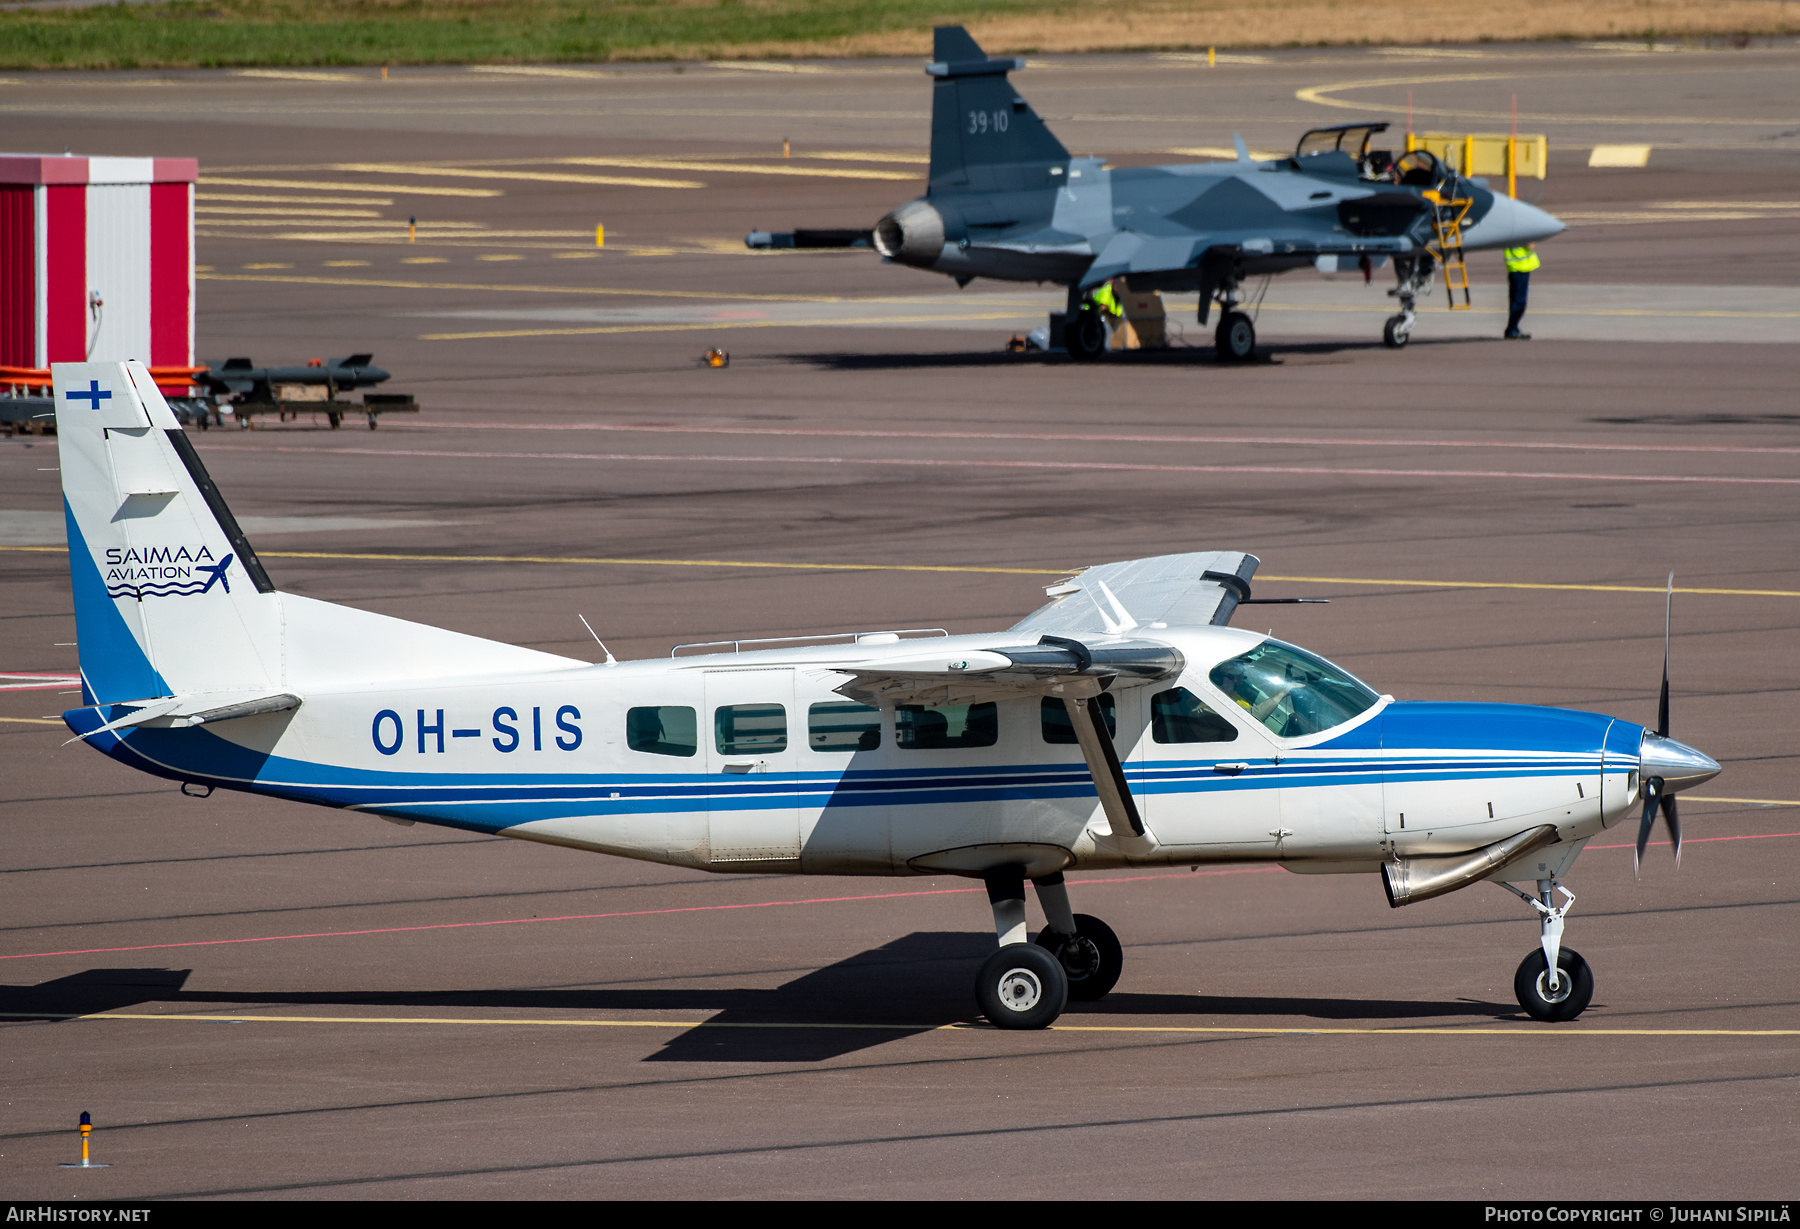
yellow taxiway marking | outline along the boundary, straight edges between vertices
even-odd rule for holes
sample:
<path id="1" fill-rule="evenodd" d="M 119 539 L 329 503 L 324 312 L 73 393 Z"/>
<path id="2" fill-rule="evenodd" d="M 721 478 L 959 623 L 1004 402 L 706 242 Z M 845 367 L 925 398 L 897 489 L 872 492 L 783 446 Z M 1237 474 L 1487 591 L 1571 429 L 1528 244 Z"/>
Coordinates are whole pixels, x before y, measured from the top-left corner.
<path id="1" fill-rule="evenodd" d="M 196 200 L 202 204 L 219 201 L 282 204 L 321 204 L 390 206 L 394 203 L 391 198 L 375 199 L 335 196 L 307 196 L 202 192 L 196 193 Z"/>
<path id="2" fill-rule="evenodd" d="M 1644 593 L 1664 593 L 1664 586 L 1647 586 L 1505 582 L 1383 579 L 1332 577 L 1315 577 L 1262 574 L 1256 580 L 1321 584 L 1342 584 L 1376 586 L 1387 585 L 1418 587 Z M 1678 587 L 1673 592 L 1688 594 L 1800 597 L 1800 591 L 1757 589 Z"/>
<path id="3" fill-rule="evenodd" d="M 331 166 L 332 170 L 389 175 L 418 175 L 447 178 L 468 178 L 673 189 L 699 189 L 706 186 L 700 181 L 681 179 L 661 179 L 588 175 L 559 172 L 544 172 L 484 169 L 465 167 L 413 166 L 403 164 L 367 163 L 338 163 Z M 395 190 L 392 186 L 381 189 L 385 191 Z"/>
<path id="4" fill-rule="evenodd" d="M 1478 82 L 1533 77 L 1566 77 L 1572 72 L 1551 71 L 1525 74 L 1500 72 L 1427 76 L 1391 77 L 1346 81 L 1301 88 L 1294 95 L 1297 100 L 1322 106 L 1366 112 L 1377 111 L 1396 114 L 1409 109 L 1403 105 L 1382 104 L 1336 99 L 1327 95 L 1344 91 L 1438 84 Z M 1743 126 L 1792 125 L 1797 117 L 1771 118 L 1710 118 L 1690 116 L 1600 115 L 1534 113 L 1517 117 L 1520 122 L 1581 123 L 1617 123 L 1641 126 Z M 1471 118 L 1501 121 L 1511 118 L 1508 112 L 1420 108 L 1415 114 L 1442 117 Z M 1587 73 L 1583 76 L 1620 74 Z"/>
<path id="5" fill-rule="evenodd" d="M 705 567 L 842 571 L 886 571 L 1017 575 L 1065 577 L 1079 572 L 1082 567 L 1030 568 L 963 565 L 937 565 L 882 563 L 800 562 L 731 560 L 565 556 L 474 555 L 355 552 L 260 551 L 263 558 L 277 558 L 393 562 L 570 564 L 617 566 Z M 1291 576 L 1262 573 L 1257 581 L 1321 584 L 1589 592 L 1665 593 L 1664 587 L 1619 585 Z M 1676 587 L 1673 592 L 1692 595 L 1800 597 L 1800 591 L 1698 587 Z M 68 553 L 65 545 L 0 545 L 0 552 L 39 553 Z M 1750 801 L 1744 800 L 1711 799 L 1715 801 Z"/>
<path id="6" fill-rule="evenodd" d="M 16 717 L 0 717 L 0 722 L 30 724 L 61 725 L 65 724 L 59 719 L 39 718 L 39 719 Z"/>
<path id="7" fill-rule="evenodd" d="M 1689 794 L 1690 801 L 1697 802 L 1702 801 L 1720 803 L 1729 803 L 1784 807 L 1800 807 L 1800 801 L 1716 796 L 1699 796 Z"/>
<path id="8" fill-rule="evenodd" d="M 19 1019 L 111 1020 L 255 1023 L 282 1023 L 687 1029 L 706 1028 L 886 1031 L 890 1032 L 999 1031 L 971 1021 L 942 1024 L 635 1020 L 423 1017 L 343 1017 L 246 1014 L 5 1012 L 0 1017 Z M 1449 1036 L 1488 1035 L 1546 1037 L 1672 1036 L 1677 1037 L 1767 1037 L 1800 1036 L 1800 1029 L 1756 1029 L 1552 1028 L 1544 1026 L 1396 1027 L 1390 1028 L 1138 1025 L 1051 1025 L 1053 1032 L 1278 1036 Z"/>
<path id="9" fill-rule="evenodd" d="M 342 218 L 379 219 L 382 215 L 378 209 L 334 209 L 221 205 L 201 203 L 194 206 L 194 213 L 204 215 L 228 215 L 224 217 L 206 216 L 200 220 L 210 224 L 219 224 L 235 217 L 266 216 L 284 219 L 295 218 Z M 364 202 L 346 200 L 334 203 L 346 205 Z"/>
<path id="10" fill-rule="evenodd" d="M 370 78 L 340 72 L 302 71 L 261 69 L 242 69 L 231 74 L 240 77 L 332 83 L 364 81 Z"/>
<path id="11" fill-rule="evenodd" d="M 399 193 L 411 195 L 428 195 L 487 198 L 502 196 L 505 190 L 397 184 L 365 184 L 319 181 L 229 177 L 202 175 L 199 182 L 202 186 L 229 186 L 259 188 L 374 193 Z"/>
<path id="12" fill-rule="evenodd" d="M 579 156 L 554 158 L 555 164 L 630 168 L 679 170 L 702 172 L 901 181 L 912 181 L 920 178 L 920 173 L 912 171 L 847 169 L 788 164 L 779 165 L 641 158 Z"/>

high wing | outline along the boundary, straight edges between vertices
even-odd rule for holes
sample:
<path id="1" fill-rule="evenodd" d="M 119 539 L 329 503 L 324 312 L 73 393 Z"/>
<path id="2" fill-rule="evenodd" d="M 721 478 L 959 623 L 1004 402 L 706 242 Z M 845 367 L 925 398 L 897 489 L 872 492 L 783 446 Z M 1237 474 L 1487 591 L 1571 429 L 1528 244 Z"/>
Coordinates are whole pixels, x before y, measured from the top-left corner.
<path id="1" fill-rule="evenodd" d="M 851 674 L 851 680 L 834 689 L 845 696 L 872 705 L 884 703 L 936 705 L 977 703 L 1037 696 L 1093 696 L 1114 686 L 1140 685 L 1176 677 L 1186 661 L 1175 647 L 1147 640 L 1111 640 L 1097 645 L 1051 635 L 998 648 L 965 649 L 951 654 L 880 660 L 828 668 Z"/>
<path id="2" fill-rule="evenodd" d="M 1239 603 L 1250 598 L 1250 581 L 1260 563 L 1256 556 L 1240 552 L 1192 552 L 1109 563 L 1088 568 L 1045 590 L 1053 600 L 1008 630 L 1061 636 L 1114 635 L 1171 626 L 1226 625 Z"/>

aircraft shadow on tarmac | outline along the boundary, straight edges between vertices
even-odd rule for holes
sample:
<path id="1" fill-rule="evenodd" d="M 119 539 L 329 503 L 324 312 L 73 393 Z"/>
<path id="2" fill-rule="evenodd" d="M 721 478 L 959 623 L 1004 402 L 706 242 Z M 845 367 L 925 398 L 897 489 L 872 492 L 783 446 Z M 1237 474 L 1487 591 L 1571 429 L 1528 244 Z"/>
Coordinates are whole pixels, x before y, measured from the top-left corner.
<path id="1" fill-rule="evenodd" d="M 769 989 L 722 985 L 701 988 L 619 987 L 475 990 L 208 992 L 185 989 L 190 970 L 98 968 L 32 986 L 0 986 L 0 1011 L 13 1019 L 56 1019 L 154 1005 L 168 1010 L 222 1013 L 234 1007 L 310 1010 L 374 1007 L 395 1011 L 486 1010 L 625 1012 L 713 1012 L 704 1025 L 681 1032 L 647 1062 L 815 1062 L 874 1047 L 889 1041 L 976 1019 L 969 986 L 976 968 L 992 949 L 992 937 L 975 932 L 915 932 Z M 1199 1026 L 1247 1020 L 1254 1027 L 1285 1027 L 1300 1021 L 1469 1021 L 1517 1018 L 1514 1004 L 1136 993 L 1117 990 L 1099 1003 L 1070 1003 L 1064 1024 L 1135 1024 L 1153 1017 Z"/>
<path id="2" fill-rule="evenodd" d="M 850 372 L 865 371 L 948 369 L 997 369 L 1031 367 L 1060 367 L 1073 364 L 1063 355 L 1040 352 L 1020 353 L 985 350 L 974 352 L 905 353 L 832 352 L 775 354 L 772 359 L 808 365 L 818 369 Z M 1385 350 L 1381 341 L 1323 340 L 1306 342 L 1284 342 L 1276 349 L 1259 349 L 1253 361 L 1220 364 L 1211 345 L 1175 347 L 1165 350 L 1112 353 L 1098 363 L 1085 364 L 1098 370 L 1138 367 L 1217 367 L 1240 370 L 1281 365 L 1289 359 Z M 1409 343 L 1410 348 L 1471 344 L 1467 338 L 1415 339 Z"/>

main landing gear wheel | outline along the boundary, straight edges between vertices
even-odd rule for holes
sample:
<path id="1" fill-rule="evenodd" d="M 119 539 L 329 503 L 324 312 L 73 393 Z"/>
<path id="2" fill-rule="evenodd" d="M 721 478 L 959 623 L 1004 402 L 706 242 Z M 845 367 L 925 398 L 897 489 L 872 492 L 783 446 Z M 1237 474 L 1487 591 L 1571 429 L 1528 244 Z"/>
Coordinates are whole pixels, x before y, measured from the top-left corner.
<path id="1" fill-rule="evenodd" d="M 994 1026 L 1001 1029 L 1032 1030 L 1046 1028 L 1060 1015 L 1069 996 L 1069 982 L 1061 963 L 1043 948 L 1027 943 L 1012 943 L 1000 947 L 984 961 L 976 981 L 976 998 L 983 1014 Z"/>
<path id="2" fill-rule="evenodd" d="M 1105 353 L 1108 341 L 1106 326 L 1098 310 L 1088 308 L 1077 313 L 1066 322 L 1064 330 L 1064 346 L 1071 359 L 1078 361 L 1094 361 Z"/>
<path id="3" fill-rule="evenodd" d="M 1550 985 L 1548 960 L 1541 948 L 1531 952 L 1521 963 L 1515 975 L 1514 986 L 1518 1001 L 1527 1014 L 1540 1021 L 1553 1022 L 1572 1020 L 1589 1005 L 1593 992 L 1593 977 L 1588 965 L 1579 953 L 1567 948 L 1561 948 L 1558 958 L 1558 985 L 1554 989 Z"/>
<path id="4" fill-rule="evenodd" d="M 1116 984 L 1122 972 L 1122 948 L 1115 934 L 1106 923 L 1089 915 L 1075 914 L 1076 934 L 1071 937 L 1046 928 L 1037 935 L 1035 943 L 1056 957 L 1067 978 L 1069 999 L 1076 1001 L 1095 1001 L 1105 996 Z"/>
<path id="5" fill-rule="evenodd" d="M 1249 316 L 1242 312 L 1232 310 L 1222 318 L 1215 335 L 1217 359 L 1222 362 L 1238 362 L 1247 361 L 1254 356 L 1256 338 L 1255 327 Z"/>
<path id="6" fill-rule="evenodd" d="M 1406 315 L 1397 314 L 1388 318 L 1384 325 L 1383 336 L 1384 343 L 1388 348 L 1399 349 L 1405 346 L 1410 336 L 1410 328 L 1403 328 L 1406 322 Z"/>

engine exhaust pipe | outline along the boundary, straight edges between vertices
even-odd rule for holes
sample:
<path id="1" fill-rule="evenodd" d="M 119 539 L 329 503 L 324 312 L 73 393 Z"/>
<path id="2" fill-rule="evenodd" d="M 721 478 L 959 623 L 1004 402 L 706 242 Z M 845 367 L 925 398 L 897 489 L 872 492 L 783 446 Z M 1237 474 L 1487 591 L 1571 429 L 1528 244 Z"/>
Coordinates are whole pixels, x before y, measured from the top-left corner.
<path id="1" fill-rule="evenodd" d="M 1511 863 L 1557 841 L 1555 825 L 1543 825 L 1473 851 L 1447 855 L 1401 859 L 1382 865 L 1382 884 L 1391 907 L 1397 907 L 1449 893 L 1482 879 Z"/>
<path id="2" fill-rule="evenodd" d="M 936 208 L 922 198 L 904 204 L 880 220 L 873 229 L 873 243 L 882 256 L 900 263 L 928 268 L 935 264 L 942 254 L 945 241 L 945 221 Z"/>

